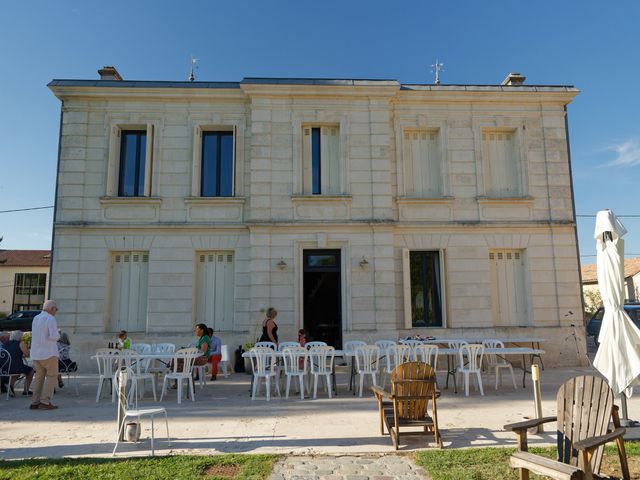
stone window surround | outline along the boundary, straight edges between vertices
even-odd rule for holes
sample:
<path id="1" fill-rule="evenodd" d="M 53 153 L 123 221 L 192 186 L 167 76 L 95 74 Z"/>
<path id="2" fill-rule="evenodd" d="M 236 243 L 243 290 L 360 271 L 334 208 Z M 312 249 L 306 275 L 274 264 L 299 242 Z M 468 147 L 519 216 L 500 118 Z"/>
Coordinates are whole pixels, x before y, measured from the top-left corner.
<path id="1" fill-rule="evenodd" d="M 408 330 L 417 329 L 439 328 L 444 329 L 448 328 L 447 313 L 448 309 L 447 300 L 446 261 L 446 253 L 444 248 L 432 247 L 424 248 L 412 247 L 412 248 L 402 248 L 402 264 L 403 286 L 404 324 L 404 328 Z M 440 276 L 441 290 L 442 326 L 432 327 L 413 327 L 411 308 L 411 289 L 410 266 L 410 253 L 413 251 L 435 251 L 439 252 L 440 260 Z"/>
<path id="2" fill-rule="evenodd" d="M 490 199 L 496 201 L 500 201 L 504 203 L 508 203 L 522 199 L 531 199 L 528 192 L 528 164 L 526 152 L 527 133 L 525 127 L 525 118 L 516 118 L 493 117 L 491 118 L 482 118 L 473 120 L 474 145 L 474 151 L 476 163 L 478 200 Z M 515 137 L 515 143 L 518 149 L 519 159 L 519 167 L 521 195 L 513 197 L 494 197 L 487 194 L 485 171 L 485 164 L 487 159 L 483 158 L 483 133 L 487 131 L 514 133 Z"/>
<path id="3" fill-rule="evenodd" d="M 292 115 L 293 139 L 293 176 L 294 182 L 293 187 L 294 197 L 303 198 L 307 196 L 303 189 L 303 127 L 338 126 L 339 130 L 340 146 L 340 190 L 342 194 L 348 195 L 349 175 L 348 155 L 349 147 L 348 138 L 349 120 L 347 114 L 338 114 L 322 111 L 317 111 L 312 114 L 308 113 L 298 113 L 294 112 Z"/>
<path id="4" fill-rule="evenodd" d="M 428 119 L 425 116 L 421 115 L 408 118 L 398 118 L 394 123 L 395 138 L 396 170 L 398 182 L 398 199 L 410 198 L 413 199 L 423 198 L 427 199 L 434 198 L 452 198 L 452 192 L 449 177 L 450 149 L 448 139 L 448 128 L 446 120 Z M 403 156 L 404 135 L 405 131 L 416 131 L 414 130 L 437 131 L 439 138 L 439 144 L 441 159 L 442 193 L 440 197 L 408 197 L 406 192 L 405 177 L 405 160 Z"/>

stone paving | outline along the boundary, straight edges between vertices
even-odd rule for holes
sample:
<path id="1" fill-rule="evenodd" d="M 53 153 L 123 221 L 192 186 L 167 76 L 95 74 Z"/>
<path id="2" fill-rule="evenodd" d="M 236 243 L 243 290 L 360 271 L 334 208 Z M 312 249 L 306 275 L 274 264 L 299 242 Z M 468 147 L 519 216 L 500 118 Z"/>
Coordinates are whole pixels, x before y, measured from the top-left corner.
<path id="1" fill-rule="evenodd" d="M 333 456 L 290 456 L 278 461 L 275 465 L 269 480 L 393 480 L 397 479 L 406 480 L 429 479 L 423 469 L 415 465 L 409 456 L 388 454 L 386 455 Z"/>

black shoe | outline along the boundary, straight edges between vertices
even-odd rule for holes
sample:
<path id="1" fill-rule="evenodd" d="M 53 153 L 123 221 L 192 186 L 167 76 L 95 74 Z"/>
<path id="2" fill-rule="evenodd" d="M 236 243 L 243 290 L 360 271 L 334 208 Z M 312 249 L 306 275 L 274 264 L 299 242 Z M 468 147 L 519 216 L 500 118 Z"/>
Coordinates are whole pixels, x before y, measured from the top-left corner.
<path id="1" fill-rule="evenodd" d="M 33 392 L 31 391 L 23 391 L 22 395 L 25 396 L 32 396 L 33 394 Z"/>

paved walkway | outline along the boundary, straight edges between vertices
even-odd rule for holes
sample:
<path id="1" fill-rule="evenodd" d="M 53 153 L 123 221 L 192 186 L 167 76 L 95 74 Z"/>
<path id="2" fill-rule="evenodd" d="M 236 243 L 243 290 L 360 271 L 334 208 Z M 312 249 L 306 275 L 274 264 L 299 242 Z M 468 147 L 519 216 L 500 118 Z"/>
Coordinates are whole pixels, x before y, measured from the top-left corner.
<path id="1" fill-rule="evenodd" d="M 408 456 L 389 454 L 385 455 L 337 456 L 291 456 L 277 462 L 269 480 L 393 480 L 398 479 L 407 480 L 428 479 L 423 469 L 416 466 Z"/>

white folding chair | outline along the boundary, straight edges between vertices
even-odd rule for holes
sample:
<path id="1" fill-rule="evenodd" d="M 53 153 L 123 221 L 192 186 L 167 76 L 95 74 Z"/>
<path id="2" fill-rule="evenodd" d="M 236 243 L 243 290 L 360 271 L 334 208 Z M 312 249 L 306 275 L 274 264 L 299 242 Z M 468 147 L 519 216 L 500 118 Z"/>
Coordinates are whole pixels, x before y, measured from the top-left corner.
<path id="1" fill-rule="evenodd" d="M 77 364 L 71 360 L 72 356 L 71 351 L 71 347 L 67 345 L 59 349 L 59 356 L 70 360 L 59 360 L 59 374 L 63 375 L 66 374 L 67 378 L 67 384 L 71 384 L 70 379 L 72 375 L 74 379 L 73 385 L 75 386 L 76 396 L 79 396 L 78 382 L 77 377 Z M 64 367 L 60 369 L 60 364 L 64 365 Z"/>
<path id="2" fill-rule="evenodd" d="M 313 347 L 322 346 L 327 346 L 327 344 L 326 342 L 318 341 L 311 341 L 313 342 L 308 342 L 305 344 L 305 348 L 308 350 Z"/>
<path id="3" fill-rule="evenodd" d="M 497 390 L 502 379 L 500 373 L 502 369 L 507 369 L 510 371 L 514 388 L 517 389 L 515 378 L 512 365 L 505 358 L 493 353 L 485 354 L 488 370 L 490 373 L 493 368 L 495 375 L 495 389 Z M 504 344 L 502 341 L 493 339 L 482 340 L 482 345 L 487 349 L 504 348 Z"/>
<path id="4" fill-rule="evenodd" d="M 196 358 L 200 355 L 200 351 L 195 348 L 179 349 L 174 355 L 173 360 L 173 367 L 171 372 L 166 374 L 164 378 L 160 402 L 166 392 L 169 380 L 175 380 L 177 383 L 177 403 L 181 404 L 183 389 L 183 382 L 187 380 L 187 383 L 192 402 L 195 401 L 192 371 L 193 364 Z"/>
<path id="5" fill-rule="evenodd" d="M 170 446 L 170 439 L 167 414 L 166 409 L 162 407 L 158 407 L 139 409 L 137 402 L 137 381 L 134 380 L 130 382 L 131 386 L 128 395 L 124 389 L 125 394 L 121 395 L 120 389 L 117 389 L 118 400 L 122 413 L 121 423 L 118 426 L 118 432 L 114 449 L 111 455 L 115 455 L 119 442 L 120 436 L 124 430 L 127 420 L 133 419 L 140 429 L 140 418 L 147 416 L 151 418 L 151 451 L 152 457 L 155 453 L 154 443 L 155 435 L 155 426 L 154 421 L 156 415 L 164 414 L 165 418 L 168 446 Z M 123 371 L 118 373 L 121 382 L 126 386 L 130 379 L 136 375 L 134 371 L 128 368 Z"/>
<path id="6" fill-rule="evenodd" d="M 7 385 L 6 383 L 7 393 L 6 400 L 9 400 L 10 387 L 10 383 L 12 375 L 10 374 L 11 368 L 11 357 L 8 351 L 3 348 L 0 348 L 0 379 L 6 376 L 7 380 Z"/>
<path id="7" fill-rule="evenodd" d="M 433 368 L 434 372 L 437 372 L 437 365 L 439 349 L 438 345 L 432 344 L 423 344 L 421 345 L 416 345 L 414 349 L 415 360 L 423 362 L 429 364 Z"/>
<path id="8" fill-rule="evenodd" d="M 332 399 L 332 387 L 331 378 L 333 371 L 333 366 L 335 354 L 335 347 L 324 345 L 317 345 L 309 348 L 308 351 L 308 359 L 310 372 L 313 377 L 313 398 L 317 399 L 317 388 L 320 377 L 324 378 L 326 389 L 328 393 L 328 397 Z"/>
<path id="9" fill-rule="evenodd" d="M 356 366 L 356 372 L 360 379 L 359 386 L 359 396 L 362 397 L 365 376 L 370 374 L 373 386 L 377 386 L 377 375 L 379 367 L 378 361 L 380 356 L 380 350 L 378 346 L 374 345 L 364 345 L 356 348 L 355 352 Z"/>
<path id="10" fill-rule="evenodd" d="M 270 400 L 271 379 L 275 385 L 278 396 L 280 396 L 280 392 L 278 380 L 278 370 L 276 364 L 275 348 L 265 347 L 255 347 L 250 350 L 250 358 L 252 365 L 253 376 L 252 395 L 252 400 L 255 399 L 259 386 L 260 380 L 264 378 L 266 391 L 266 401 Z"/>
<path id="11" fill-rule="evenodd" d="M 290 385 L 292 377 L 298 379 L 300 394 L 300 398 L 304 399 L 305 376 L 307 372 L 307 350 L 304 348 L 299 346 L 291 346 L 284 348 L 283 352 L 284 373 L 286 377 L 286 384 L 285 399 L 289 398 Z"/>
<path id="12" fill-rule="evenodd" d="M 280 342 L 277 348 L 277 351 L 282 352 L 283 352 L 285 348 L 292 347 L 298 347 L 301 345 L 297 342 L 289 341 L 287 342 Z"/>
<path id="13" fill-rule="evenodd" d="M 274 350 L 275 352 L 277 349 L 277 345 L 273 342 L 267 341 L 263 341 L 261 342 L 256 342 L 254 346 L 256 348 L 270 348 Z"/>
<path id="14" fill-rule="evenodd" d="M 104 348 L 96 351 L 95 357 L 98 364 L 98 386 L 96 398 L 96 403 L 98 403 L 101 397 L 102 388 L 105 381 L 109 381 L 112 389 L 114 383 L 113 378 L 120 360 L 120 350 Z M 112 402 L 115 398 L 115 392 L 112 392 Z"/>
<path id="15" fill-rule="evenodd" d="M 221 347 L 221 359 L 218 364 L 218 368 L 222 370 L 224 378 L 227 378 L 229 373 L 233 373 L 233 369 L 230 362 L 229 352 L 228 345 L 224 344 Z"/>
<path id="16" fill-rule="evenodd" d="M 472 374 L 475 375 L 477 387 L 480 391 L 481 395 L 484 395 L 481 376 L 481 369 L 484 347 L 482 344 L 467 344 L 461 346 L 458 352 L 458 362 L 457 373 L 464 377 L 465 396 L 469 396 L 469 378 Z"/>

